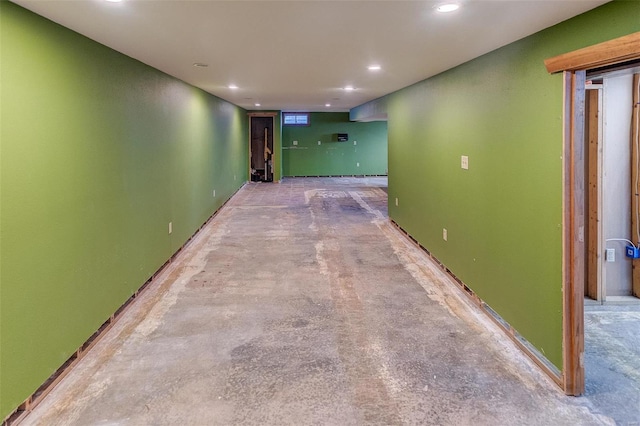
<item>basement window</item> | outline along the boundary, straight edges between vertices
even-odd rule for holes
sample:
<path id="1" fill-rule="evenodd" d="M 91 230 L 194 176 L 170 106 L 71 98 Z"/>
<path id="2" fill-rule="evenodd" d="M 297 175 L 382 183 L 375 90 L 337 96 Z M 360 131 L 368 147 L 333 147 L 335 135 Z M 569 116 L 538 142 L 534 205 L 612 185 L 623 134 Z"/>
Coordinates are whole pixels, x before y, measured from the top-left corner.
<path id="1" fill-rule="evenodd" d="M 310 113 L 296 113 L 284 112 L 283 115 L 283 124 L 287 126 L 310 126 Z"/>

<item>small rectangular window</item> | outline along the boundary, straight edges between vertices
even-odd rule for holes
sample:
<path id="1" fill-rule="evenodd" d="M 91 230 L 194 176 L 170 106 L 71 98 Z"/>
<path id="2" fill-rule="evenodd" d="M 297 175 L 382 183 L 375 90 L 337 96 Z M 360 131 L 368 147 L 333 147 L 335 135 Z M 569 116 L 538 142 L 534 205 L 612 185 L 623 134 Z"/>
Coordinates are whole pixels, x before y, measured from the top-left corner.
<path id="1" fill-rule="evenodd" d="M 289 113 L 285 112 L 283 115 L 283 124 L 289 126 L 310 126 L 310 120 L 309 113 Z"/>

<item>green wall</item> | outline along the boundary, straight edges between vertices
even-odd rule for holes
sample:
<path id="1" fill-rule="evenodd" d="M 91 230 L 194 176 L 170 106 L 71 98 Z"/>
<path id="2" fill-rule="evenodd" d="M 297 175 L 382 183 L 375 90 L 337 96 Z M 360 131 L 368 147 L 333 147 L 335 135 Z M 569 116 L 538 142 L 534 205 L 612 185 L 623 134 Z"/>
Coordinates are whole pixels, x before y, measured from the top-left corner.
<path id="1" fill-rule="evenodd" d="M 387 175 L 387 122 L 349 122 L 349 113 L 324 113 L 318 112 L 310 114 L 310 126 L 282 126 L 282 164 L 283 176 L 328 176 L 351 175 Z M 334 135 L 338 133 L 348 133 L 349 142 L 337 142 Z M 293 145 L 293 141 L 298 141 L 298 146 Z"/>
<path id="2" fill-rule="evenodd" d="M 376 101 L 386 103 L 389 131 L 389 216 L 429 250 L 557 367 L 562 368 L 562 97 L 562 75 L 548 75 L 543 63 L 546 58 L 640 30 L 640 1 L 616 1 L 519 41 Z M 366 104 L 352 111 L 352 116 L 365 116 L 376 107 Z M 469 156 L 469 170 L 461 169 L 461 155 Z M 443 241 L 443 227 L 448 230 L 448 241 Z"/>
<path id="3" fill-rule="evenodd" d="M 1 67 L 0 72 L 1 125 L 0 222 L 0 419 L 4 418 L 47 379 L 122 304 L 247 180 L 247 158 L 248 124 L 245 111 L 3 0 L 0 4 Z M 168 222 L 173 222 L 173 234 L 168 234 Z"/>

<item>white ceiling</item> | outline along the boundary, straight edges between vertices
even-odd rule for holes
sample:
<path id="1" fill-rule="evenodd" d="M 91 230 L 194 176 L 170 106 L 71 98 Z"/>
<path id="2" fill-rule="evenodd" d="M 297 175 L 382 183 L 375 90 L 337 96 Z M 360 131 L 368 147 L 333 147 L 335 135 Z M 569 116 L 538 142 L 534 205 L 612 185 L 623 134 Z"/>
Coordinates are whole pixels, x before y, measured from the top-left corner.
<path id="1" fill-rule="evenodd" d="M 362 1 L 300 0 L 296 1 L 246 0 L 123 0 L 120 4 L 99 0 L 12 0 L 18 4 L 125 54 L 247 109 L 265 109 L 313 111 L 344 111 L 424 79 L 607 2 L 602 0 L 456 0 L 463 7 L 449 15 L 437 13 L 433 7 L 444 1 L 412 1 L 394 0 Z M 383 68 L 375 73 L 366 69 L 369 64 L 378 64 Z M 348 93 L 341 88 L 352 84 L 356 89 Z M 206 68 L 193 67 L 194 62 L 209 64 Z M 234 83 L 240 88 L 233 90 L 227 87 Z"/>

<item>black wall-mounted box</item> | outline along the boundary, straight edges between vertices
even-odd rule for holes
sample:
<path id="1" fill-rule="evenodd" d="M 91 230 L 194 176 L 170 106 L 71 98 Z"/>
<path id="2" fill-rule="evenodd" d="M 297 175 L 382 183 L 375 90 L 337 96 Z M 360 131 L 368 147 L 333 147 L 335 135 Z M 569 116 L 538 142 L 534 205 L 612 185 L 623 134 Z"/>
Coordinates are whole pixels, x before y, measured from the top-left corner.
<path id="1" fill-rule="evenodd" d="M 337 133 L 336 136 L 336 140 L 339 142 L 344 142 L 348 141 L 348 134 L 344 133 Z"/>

